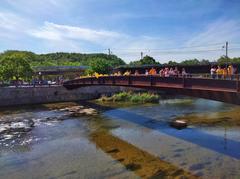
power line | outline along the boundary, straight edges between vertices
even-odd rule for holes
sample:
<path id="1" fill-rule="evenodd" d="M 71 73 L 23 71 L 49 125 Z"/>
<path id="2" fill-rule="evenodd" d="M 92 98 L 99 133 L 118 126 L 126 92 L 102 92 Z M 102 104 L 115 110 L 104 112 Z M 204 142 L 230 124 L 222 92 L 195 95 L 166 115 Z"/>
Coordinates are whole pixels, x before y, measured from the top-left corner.
<path id="1" fill-rule="evenodd" d="M 156 51 L 148 52 L 152 54 L 153 53 L 157 53 L 162 54 L 166 53 L 169 54 L 184 53 L 188 53 L 203 52 L 211 52 L 218 51 L 222 51 L 222 49 L 218 48 L 220 49 L 216 49 L 202 50 L 192 50 L 184 51 L 180 50 L 176 51 Z M 128 51 L 130 52 L 120 53 L 116 53 L 119 54 L 137 54 L 140 52 L 135 52 L 131 51 L 133 52 Z"/>
<path id="2" fill-rule="evenodd" d="M 223 44 L 224 43 L 216 43 L 212 44 L 199 45 L 193 46 L 186 46 L 175 48 L 163 48 L 165 49 L 159 48 L 160 49 L 156 48 L 152 49 L 151 48 L 147 48 L 141 49 L 142 48 L 136 49 L 117 49 L 115 48 L 116 49 L 113 48 L 114 51 L 147 51 L 152 50 L 150 51 L 156 50 L 160 50 L 158 51 L 163 50 L 170 50 L 185 49 L 191 48 L 202 47 L 206 47 L 204 48 L 208 47 L 219 46 Z"/>

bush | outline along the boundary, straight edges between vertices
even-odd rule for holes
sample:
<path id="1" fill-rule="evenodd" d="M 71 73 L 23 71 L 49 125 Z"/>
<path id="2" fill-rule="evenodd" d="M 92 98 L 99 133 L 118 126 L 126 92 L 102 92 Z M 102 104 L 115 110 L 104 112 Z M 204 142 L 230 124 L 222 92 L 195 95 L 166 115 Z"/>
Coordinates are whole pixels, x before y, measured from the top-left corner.
<path id="1" fill-rule="evenodd" d="M 144 92 L 145 93 L 140 93 L 126 92 L 122 92 L 117 94 L 116 94 L 110 97 L 103 96 L 97 101 L 108 102 L 110 101 L 115 102 L 124 102 L 141 103 L 158 103 L 160 96 L 156 94 Z"/>

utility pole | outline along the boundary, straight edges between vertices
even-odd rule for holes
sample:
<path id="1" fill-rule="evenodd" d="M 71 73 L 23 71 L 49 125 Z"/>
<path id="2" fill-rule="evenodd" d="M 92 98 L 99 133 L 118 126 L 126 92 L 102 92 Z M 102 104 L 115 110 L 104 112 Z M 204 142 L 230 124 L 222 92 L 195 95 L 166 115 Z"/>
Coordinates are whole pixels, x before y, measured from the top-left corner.
<path id="1" fill-rule="evenodd" d="M 108 55 L 110 56 L 111 55 L 111 51 L 109 47 L 108 49 Z"/>
<path id="2" fill-rule="evenodd" d="M 141 59 L 143 59 L 143 52 L 141 52 Z"/>
<path id="3" fill-rule="evenodd" d="M 226 54 L 226 58 L 228 58 L 228 41 L 227 41 L 225 46 Z"/>

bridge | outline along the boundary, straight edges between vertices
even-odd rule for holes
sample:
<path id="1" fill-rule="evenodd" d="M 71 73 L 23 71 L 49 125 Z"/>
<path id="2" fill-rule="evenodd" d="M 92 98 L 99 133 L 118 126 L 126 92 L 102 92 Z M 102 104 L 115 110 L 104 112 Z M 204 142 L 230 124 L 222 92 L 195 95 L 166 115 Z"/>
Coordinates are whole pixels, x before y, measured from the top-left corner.
<path id="1" fill-rule="evenodd" d="M 100 85 L 115 86 L 122 86 L 129 87 L 142 88 L 147 90 L 151 90 L 166 91 L 174 94 L 181 95 L 185 95 L 195 97 L 202 98 L 224 102 L 234 104 L 240 105 L 240 85 L 239 78 L 232 80 L 213 79 L 209 78 L 193 77 L 161 77 L 158 75 L 131 75 L 129 76 L 102 76 L 97 78 L 95 77 L 89 77 L 76 79 L 67 81 L 63 83 L 63 86 L 70 90 L 86 86 Z"/>

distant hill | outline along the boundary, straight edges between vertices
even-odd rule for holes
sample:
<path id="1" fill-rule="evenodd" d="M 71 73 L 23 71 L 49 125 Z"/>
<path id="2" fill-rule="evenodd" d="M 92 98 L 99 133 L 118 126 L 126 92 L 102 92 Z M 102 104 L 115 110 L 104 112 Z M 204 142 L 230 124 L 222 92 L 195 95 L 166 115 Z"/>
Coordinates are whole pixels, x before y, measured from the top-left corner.
<path id="1" fill-rule="evenodd" d="M 26 51 L 24 51 L 8 50 L 3 53 L 0 54 L 0 58 L 5 55 L 10 55 L 15 53 L 19 53 L 26 57 L 30 63 L 32 67 L 41 66 L 87 66 L 91 64 L 91 62 L 97 59 L 102 59 L 106 60 L 110 67 L 115 67 L 126 64 L 123 60 L 115 55 L 109 55 L 101 53 L 90 54 L 74 53 L 68 53 L 60 52 L 44 54 L 36 54 L 32 52 Z"/>

